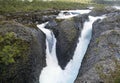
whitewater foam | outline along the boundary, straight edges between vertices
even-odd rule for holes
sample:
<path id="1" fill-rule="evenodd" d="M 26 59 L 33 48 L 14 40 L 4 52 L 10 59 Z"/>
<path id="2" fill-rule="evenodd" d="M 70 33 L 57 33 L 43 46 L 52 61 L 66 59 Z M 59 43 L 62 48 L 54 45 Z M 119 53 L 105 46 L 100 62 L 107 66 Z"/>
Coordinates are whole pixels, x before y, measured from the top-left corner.
<path id="1" fill-rule="evenodd" d="M 58 65 L 58 61 L 56 55 L 56 40 L 54 34 L 50 34 L 52 33 L 52 31 L 44 28 L 47 23 L 44 23 L 40 25 L 37 25 L 37 26 L 46 36 L 46 60 L 47 66 L 43 68 L 43 70 L 41 72 L 39 80 L 40 83 L 74 83 L 75 80 L 78 74 L 81 64 L 83 58 L 85 54 L 89 43 L 91 38 L 92 30 L 92 26 L 93 22 L 97 20 L 97 19 L 101 19 L 105 18 L 105 16 L 97 17 L 89 16 L 89 21 L 86 21 L 84 24 L 83 31 L 82 29 L 81 36 L 79 38 L 79 43 L 78 41 L 77 46 L 74 53 L 73 57 L 74 58 L 70 60 L 64 70 Z M 49 46 L 49 40 L 50 42 L 52 37 L 53 42 L 52 51 L 50 51 Z"/>
<path id="2" fill-rule="evenodd" d="M 76 16 L 82 14 L 86 14 L 90 12 L 92 10 L 89 9 L 87 10 L 65 10 L 60 12 L 56 18 L 57 19 L 68 19 Z M 70 13 L 68 14 L 70 15 L 65 15 L 64 12 Z M 74 14 L 73 15 L 73 13 L 74 13 Z"/>

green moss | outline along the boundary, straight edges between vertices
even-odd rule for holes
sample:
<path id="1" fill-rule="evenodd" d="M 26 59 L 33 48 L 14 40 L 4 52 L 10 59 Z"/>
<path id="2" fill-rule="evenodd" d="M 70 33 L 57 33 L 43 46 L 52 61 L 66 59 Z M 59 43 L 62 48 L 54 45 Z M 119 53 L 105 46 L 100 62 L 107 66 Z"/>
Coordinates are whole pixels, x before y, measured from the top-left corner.
<path id="1" fill-rule="evenodd" d="M 32 28 L 36 28 L 37 30 L 37 28 L 36 24 L 32 23 L 33 24 L 25 24 L 25 26 Z"/>
<path id="2" fill-rule="evenodd" d="M 106 78 L 106 76 L 103 72 L 103 66 L 101 65 L 96 65 L 95 68 L 101 79 L 102 77 L 102 79 Z"/>
<path id="3" fill-rule="evenodd" d="M 7 65 L 13 63 L 14 63 L 18 60 L 15 58 L 19 57 L 23 57 L 26 55 L 24 53 L 28 50 L 29 46 L 29 44 L 25 41 L 16 37 L 16 34 L 13 32 L 9 32 L 4 35 L 1 34 L 0 37 L 0 64 L 4 64 Z"/>
<path id="4" fill-rule="evenodd" d="M 92 49 L 97 53 L 98 53 L 99 49 L 97 48 Z"/>
<path id="5" fill-rule="evenodd" d="M 114 80 L 114 83 L 120 83 L 120 63 L 116 60 L 114 60 L 116 65 L 115 71 L 111 71 L 111 75 Z"/>
<path id="6" fill-rule="evenodd" d="M 100 38 L 96 38 L 95 42 L 98 44 L 100 40 Z"/>
<path id="7" fill-rule="evenodd" d="M 63 21 L 63 19 L 55 19 L 56 22 L 59 23 Z"/>
<path id="8" fill-rule="evenodd" d="M 30 44 L 28 42 L 17 37 L 17 34 L 13 32 L 9 32 L 5 33 L 0 33 L 0 69 L 1 67 L 0 72 L 0 81 L 2 81 L 6 83 L 15 83 L 14 80 L 15 79 L 10 80 L 8 79 L 15 78 L 16 78 L 16 76 L 18 73 L 20 68 L 23 68 L 27 66 L 27 63 L 29 59 L 28 54 L 29 56 L 29 46 Z"/>
<path id="9" fill-rule="evenodd" d="M 94 7 L 96 7 L 92 10 L 97 12 L 100 11 L 98 12 L 102 12 L 107 11 L 105 9 L 106 5 L 100 4 L 94 4 Z"/>
<path id="10" fill-rule="evenodd" d="M 112 70 L 108 71 L 110 72 L 106 74 L 105 72 L 104 74 L 104 68 L 101 64 L 97 65 L 99 64 L 95 65 L 95 68 L 100 78 L 106 83 L 120 83 L 120 64 L 119 66 L 120 63 L 116 60 L 112 60 L 115 62 L 116 66 L 114 71 Z"/>

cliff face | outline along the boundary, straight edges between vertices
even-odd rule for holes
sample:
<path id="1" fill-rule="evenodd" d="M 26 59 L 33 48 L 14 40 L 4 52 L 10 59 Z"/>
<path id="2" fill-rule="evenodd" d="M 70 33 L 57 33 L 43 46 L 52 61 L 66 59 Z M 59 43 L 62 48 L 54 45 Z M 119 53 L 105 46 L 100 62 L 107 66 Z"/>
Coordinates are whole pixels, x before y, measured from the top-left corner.
<path id="1" fill-rule="evenodd" d="M 119 72 L 120 67 L 119 62 L 120 64 L 120 14 L 119 12 L 115 13 L 115 12 L 113 13 L 109 13 L 105 19 L 101 21 L 102 20 L 97 20 L 93 25 L 93 30 L 92 39 L 87 51 L 87 52 L 82 63 L 81 69 L 77 79 L 75 83 L 119 83 L 120 81 L 120 70 Z"/>

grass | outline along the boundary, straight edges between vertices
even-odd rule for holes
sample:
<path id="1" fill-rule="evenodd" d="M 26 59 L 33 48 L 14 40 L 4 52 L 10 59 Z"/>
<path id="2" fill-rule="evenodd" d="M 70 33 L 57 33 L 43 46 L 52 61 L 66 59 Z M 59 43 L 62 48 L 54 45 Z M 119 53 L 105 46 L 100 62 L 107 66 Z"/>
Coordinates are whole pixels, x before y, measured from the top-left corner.
<path id="1" fill-rule="evenodd" d="M 39 1 L 27 2 L 29 1 L 22 2 L 24 1 L 9 0 L 3 1 L 5 0 L 1 0 L 0 3 L 0 13 L 3 14 L 1 13 L 15 12 L 22 11 L 20 12 L 24 11 L 28 11 L 43 10 L 58 9 L 70 9 L 79 8 L 83 8 L 87 6 L 89 2 L 87 1 L 89 0 L 83 1 L 85 0 L 78 0 L 82 2 L 75 1 L 74 3 L 73 0 L 71 1 L 62 1 L 64 0 L 59 1 L 55 1 L 47 2 Z"/>
<path id="2" fill-rule="evenodd" d="M 97 4 L 93 2 L 91 1 L 93 0 L 64 0 L 48 1 L 44 2 L 46 1 L 35 1 L 31 2 L 27 1 L 13 0 L 0 0 L 0 14 L 15 12 L 26 12 L 33 11 L 46 10 L 50 10 L 57 9 L 55 10 L 70 9 L 83 9 L 89 6 L 93 6 L 97 8 L 99 11 L 99 9 L 103 9 L 104 8 L 103 4 Z"/>

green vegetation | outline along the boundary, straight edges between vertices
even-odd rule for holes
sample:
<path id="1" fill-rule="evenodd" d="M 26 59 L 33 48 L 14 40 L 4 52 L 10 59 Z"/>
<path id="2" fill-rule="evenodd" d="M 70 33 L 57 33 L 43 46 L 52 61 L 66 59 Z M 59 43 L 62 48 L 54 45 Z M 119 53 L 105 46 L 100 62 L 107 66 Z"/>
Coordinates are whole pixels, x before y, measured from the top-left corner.
<path id="1" fill-rule="evenodd" d="M 34 0 L 31 2 L 30 2 L 27 0 L 24 1 L 20 0 L 0 0 L 0 12 L 1 14 L 13 12 L 26 12 L 33 11 L 46 10 L 57 9 L 55 10 L 60 9 L 60 10 L 63 9 L 79 9 L 77 8 L 82 9 L 92 5 L 93 6 L 97 7 L 96 8 L 95 10 L 103 10 L 104 7 L 103 4 L 97 4 L 91 0 L 60 0 L 46 1 L 38 0 Z"/>
<path id="2" fill-rule="evenodd" d="M 85 0 L 79 0 L 79 2 L 77 1 L 72 2 L 74 1 L 62 1 L 64 0 L 58 1 L 49 1 L 51 2 L 45 1 L 47 2 L 39 1 L 35 1 L 35 0 L 32 2 L 27 1 L 15 0 L 0 0 L 0 12 L 3 13 L 12 12 L 29 11 L 42 10 L 57 9 L 71 9 L 78 8 L 82 8 L 86 7 L 87 4 L 91 2 L 88 0 L 83 1 Z"/>
<path id="3" fill-rule="evenodd" d="M 24 52 L 26 52 L 28 50 L 29 44 L 25 41 L 15 37 L 15 33 L 13 32 L 9 32 L 4 35 L 0 35 L 0 64 L 4 64 L 7 65 L 13 63 L 15 63 L 17 58 L 26 56 Z"/>
<path id="4" fill-rule="evenodd" d="M 74 2 L 87 3 L 91 3 L 93 1 L 91 0 L 56 0 L 59 1 L 65 1 Z"/>
<path id="5" fill-rule="evenodd" d="M 93 5 L 95 6 L 94 10 L 99 11 L 105 11 L 105 9 L 106 5 L 104 4 L 97 4 Z"/>

